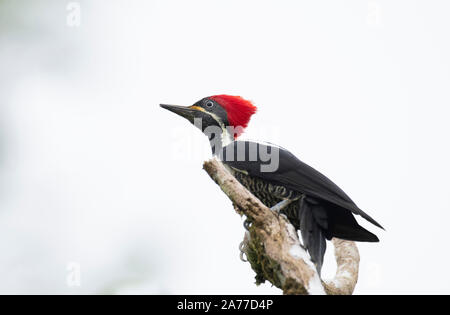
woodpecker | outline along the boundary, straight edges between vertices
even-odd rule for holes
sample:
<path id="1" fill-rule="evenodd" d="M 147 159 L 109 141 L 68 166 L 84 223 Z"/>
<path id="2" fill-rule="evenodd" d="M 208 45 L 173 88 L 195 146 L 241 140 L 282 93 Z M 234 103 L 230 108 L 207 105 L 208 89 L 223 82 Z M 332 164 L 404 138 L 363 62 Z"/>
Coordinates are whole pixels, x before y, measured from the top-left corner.
<path id="1" fill-rule="evenodd" d="M 285 215 L 293 226 L 300 231 L 304 245 L 320 273 L 326 248 L 326 240 L 330 240 L 334 237 L 346 240 L 365 242 L 379 242 L 378 237 L 358 224 L 354 215 L 359 215 L 379 228 L 384 228 L 356 205 L 345 192 L 324 175 L 301 161 L 289 151 L 274 144 L 237 140 L 247 126 L 251 117 L 258 110 L 253 103 L 239 96 L 223 95 L 214 95 L 202 99 L 190 106 L 183 106 L 159 104 L 164 108 L 185 118 L 201 130 L 208 138 L 211 144 L 212 154 L 218 158 L 238 181 L 266 205 L 273 210 Z"/>

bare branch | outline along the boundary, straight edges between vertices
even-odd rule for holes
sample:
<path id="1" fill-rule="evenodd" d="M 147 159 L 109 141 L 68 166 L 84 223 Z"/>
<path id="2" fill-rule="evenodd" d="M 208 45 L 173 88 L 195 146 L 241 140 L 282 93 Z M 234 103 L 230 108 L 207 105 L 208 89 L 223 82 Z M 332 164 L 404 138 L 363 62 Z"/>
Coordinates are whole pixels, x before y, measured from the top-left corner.
<path id="1" fill-rule="evenodd" d="M 337 271 L 334 279 L 330 281 L 326 281 L 326 289 L 328 294 L 339 295 L 352 295 L 358 279 L 360 256 L 356 245 L 354 242 L 333 238 L 332 241 L 335 248 L 335 256 L 337 264 Z"/>
<path id="2" fill-rule="evenodd" d="M 337 239 L 332 239 L 335 247 L 335 254 L 338 267 L 336 275 L 332 281 L 322 282 L 309 255 L 300 243 L 297 233 L 294 228 L 288 221 L 285 216 L 274 213 L 235 179 L 220 161 L 213 159 L 204 163 L 203 168 L 220 187 L 233 203 L 234 207 L 251 220 L 252 224 L 244 239 L 245 253 L 253 269 L 257 274 L 257 284 L 268 280 L 274 285 L 282 289 L 284 294 L 352 294 L 358 278 L 359 254 L 355 244 L 351 242 Z"/>

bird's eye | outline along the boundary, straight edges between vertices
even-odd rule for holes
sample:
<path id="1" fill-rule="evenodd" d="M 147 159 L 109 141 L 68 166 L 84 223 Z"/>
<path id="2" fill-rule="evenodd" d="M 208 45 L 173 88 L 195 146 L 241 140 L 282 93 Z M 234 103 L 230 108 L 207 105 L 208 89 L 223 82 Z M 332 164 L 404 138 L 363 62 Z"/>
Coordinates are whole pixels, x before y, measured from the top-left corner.
<path id="1" fill-rule="evenodd" d="M 210 108 L 213 107 L 214 103 L 212 101 L 208 101 L 205 103 L 206 107 Z"/>

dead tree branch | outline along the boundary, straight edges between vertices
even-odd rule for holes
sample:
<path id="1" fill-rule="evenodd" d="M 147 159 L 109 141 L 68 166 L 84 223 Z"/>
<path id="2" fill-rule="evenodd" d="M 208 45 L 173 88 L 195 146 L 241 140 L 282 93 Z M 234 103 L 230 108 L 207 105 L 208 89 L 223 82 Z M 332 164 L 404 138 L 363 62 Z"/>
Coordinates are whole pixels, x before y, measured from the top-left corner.
<path id="1" fill-rule="evenodd" d="M 335 255 L 337 263 L 337 271 L 334 279 L 330 281 L 322 281 L 319 276 L 314 265 L 311 261 L 309 255 L 300 243 L 297 233 L 294 228 L 288 221 L 285 216 L 274 213 L 235 179 L 220 161 L 213 159 L 204 163 L 203 168 L 229 198 L 238 212 L 247 216 L 252 223 L 244 238 L 244 250 L 248 260 L 256 274 L 257 285 L 267 280 L 282 290 L 284 294 L 328 294 L 337 295 L 353 293 L 358 278 L 359 260 L 359 254 L 355 243 L 338 239 L 332 239 L 335 249 Z"/>

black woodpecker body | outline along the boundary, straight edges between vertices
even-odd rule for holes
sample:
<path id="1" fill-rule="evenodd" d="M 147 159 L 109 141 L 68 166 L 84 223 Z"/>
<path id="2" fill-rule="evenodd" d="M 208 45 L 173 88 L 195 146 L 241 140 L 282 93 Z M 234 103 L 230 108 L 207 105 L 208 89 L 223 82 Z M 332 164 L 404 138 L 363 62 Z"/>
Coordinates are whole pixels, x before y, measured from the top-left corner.
<path id="1" fill-rule="evenodd" d="M 378 237 L 360 226 L 354 218 L 354 214 L 359 215 L 378 227 L 383 228 L 377 222 L 364 212 L 335 184 L 325 176 L 301 161 L 288 151 L 275 145 L 236 140 L 246 127 L 251 117 L 256 111 L 256 107 L 250 102 L 238 96 L 222 95 L 215 95 L 203 99 L 188 107 L 161 104 L 162 107 L 187 119 L 201 130 L 209 139 L 213 154 L 223 162 L 238 181 L 242 184 L 267 206 L 286 215 L 293 226 L 301 232 L 303 243 L 320 273 L 326 248 L 326 240 L 335 237 L 347 240 L 366 242 L 378 242 Z"/>

